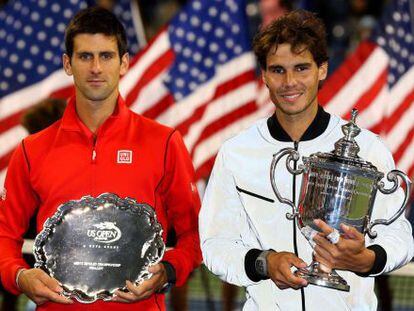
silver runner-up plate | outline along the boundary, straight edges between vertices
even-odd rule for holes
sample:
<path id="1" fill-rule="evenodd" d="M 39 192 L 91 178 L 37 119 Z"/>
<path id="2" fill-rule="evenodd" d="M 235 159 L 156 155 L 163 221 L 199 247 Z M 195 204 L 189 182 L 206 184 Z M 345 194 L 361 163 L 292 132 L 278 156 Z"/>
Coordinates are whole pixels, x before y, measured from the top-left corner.
<path id="1" fill-rule="evenodd" d="M 146 204 L 137 203 L 134 199 L 128 198 L 123 199 L 112 193 L 105 193 L 96 197 L 86 196 L 79 200 L 75 200 L 62 204 L 54 215 L 46 220 L 43 230 L 36 237 L 33 249 L 36 261 L 35 267 L 42 269 L 61 284 L 64 290 L 63 295 L 83 303 L 90 303 L 99 299 L 110 300 L 117 289 L 127 291 L 125 281 L 129 280 L 138 284 L 151 276 L 147 269 L 152 265 L 160 261 L 164 253 L 165 247 L 162 237 L 162 227 L 157 221 L 154 209 Z"/>

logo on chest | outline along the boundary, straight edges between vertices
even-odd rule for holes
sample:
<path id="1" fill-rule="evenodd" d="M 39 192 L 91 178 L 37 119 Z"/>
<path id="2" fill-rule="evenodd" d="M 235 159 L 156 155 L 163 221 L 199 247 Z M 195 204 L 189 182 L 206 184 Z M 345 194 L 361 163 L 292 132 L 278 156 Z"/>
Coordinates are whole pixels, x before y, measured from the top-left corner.
<path id="1" fill-rule="evenodd" d="M 117 153 L 117 163 L 120 164 L 131 164 L 132 162 L 132 158 L 133 154 L 131 150 L 118 150 Z"/>

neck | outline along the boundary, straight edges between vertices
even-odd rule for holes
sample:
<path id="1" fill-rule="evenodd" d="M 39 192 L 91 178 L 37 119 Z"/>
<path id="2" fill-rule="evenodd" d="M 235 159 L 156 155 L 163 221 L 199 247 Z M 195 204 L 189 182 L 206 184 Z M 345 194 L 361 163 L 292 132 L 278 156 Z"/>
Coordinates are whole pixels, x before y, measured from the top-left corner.
<path id="1" fill-rule="evenodd" d="M 291 115 L 286 114 L 279 109 L 276 109 L 276 116 L 278 121 L 282 127 L 290 137 L 294 141 L 299 141 L 316 116 L 318 109 L 318 105 L 312 105 L 307 109 L 299 114 Z"/>
<path id="2" fill-rule="evenodd" d="M 92 133 L 96 134 L 99 128 L 113 113 L 115 109 L 117 102 L 118 93 L 114 93 L 114 94 L 102 101 L 93 101 L 83 98 L 79 96 L 76 96 L 76 110 L 78 115 L 80 119 L 89 129 Z"/>

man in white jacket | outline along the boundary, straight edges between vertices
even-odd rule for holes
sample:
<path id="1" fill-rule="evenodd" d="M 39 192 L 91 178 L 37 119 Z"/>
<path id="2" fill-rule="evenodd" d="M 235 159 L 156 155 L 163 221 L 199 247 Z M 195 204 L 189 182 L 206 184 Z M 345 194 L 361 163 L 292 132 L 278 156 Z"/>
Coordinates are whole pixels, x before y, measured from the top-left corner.
<path id="1" fill-rule="evenodd" d="M 374 292 L 374 276 L 393 270 L 407 263 L 413 256 L 414 243 L 411 234 L 411 227 L 403 215 L 389 226 L 377 226 L 378 237 L 374 239 L 364 236 L 352 227 L 342 227 L 348 238 L 340 237 L 338 244 L 332 244 L 326 237 L 333 229 L 321 221 L 316 222 L 322 232 L 315 237 L 315 258 L 327 267 L 335 268 L 351 287 L 350 292 L 345 292 L 307 284 L 306 280 L 296 276 L 292 271 L 306 266 L 312 259 L 313 250 L 294 222 L 285 216 L 292 208 L 279 202 L 273 192 L 269 177 L 270 166 L 273 154 L 283 148 L 294 147 L 303 157 L 319 151 L 328 153 L 334 149 L 334 143 L 343 136 L 341 128 L 345 121 L 324 111 L 318 104 L 317 95 L 319 87 L 327 74 L 327 51 L 324 24 L 311 13 L 300 10 L 281 17 L 259 33 L 254 40 L 254 49 L 262 69 L 262 77 L 269 90 L 270 97 L 276 108 L 275 114 L 268 119 L 259 121 L 248 129 L 225 143 L 220 150 L 207 188 L 199 218 L 201 243 L 204 262 L 211 271 L 227 282 L 247 288 L 246 310 L 376 310 L 377 302 Z M 358 156 L 372 163 L 381 171 L 387 173 L 395 167 L 391 154 L 376 135 L 363 129 L 356 139 L 361 149 Z M 400 207 L 403 200 L 402 189 L 388 196 L 378 192 L 371 218 L 389 218 Z M 300 179 L 290 174 L 284 165 L 278 165 L 276 172 L 276 181 L 282 196 L 297 202 L 300 188 Z"/>

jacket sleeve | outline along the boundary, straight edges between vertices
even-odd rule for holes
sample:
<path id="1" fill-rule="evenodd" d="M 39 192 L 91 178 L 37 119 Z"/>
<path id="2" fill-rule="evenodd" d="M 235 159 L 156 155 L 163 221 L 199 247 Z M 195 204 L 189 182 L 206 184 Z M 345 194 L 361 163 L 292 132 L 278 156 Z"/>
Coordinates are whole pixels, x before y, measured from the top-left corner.
<path id="1" fill-rule="evenodd" d="M 208 268 L 213 273 L 223 280 L 238 286 L 247 286 L 255 284 L 246 274 L 245 265 L 245 260 L 247 252 L 254 248 L 261 249 L 260 245 L 251 232 L 248 220 L 236 189 L 235 181 L 232 173 L 226 165 L 225 144 L 217 155 L 215 164 L 204 196 L 199 218 L 200 235 L 201 245 L 204 263 Z"/>
<path id="2" fill-rule="evenodd" d="M 23 244 L 23 236 L 29 225 L 29 221 L 38 205 L 38 201 L 29 181 L 29 168 L 24 149 L 23 142 L 15 151 L 9 164 L 5 184 L 6 195 L 0 206 L 0 266 L 1 280 L 6 290 L 14 294 L 19 294 L 20 291 L 16 284 L 15 280 L 17 271 L 22 268 L 29 268 L 28 264 L 23 260 L 21 248 Z"/>
<path id="3" fill-rule="evenodd" d="M 389 272 L 393 270 L 397 269 L 406 264 L 413 258 L 414 252 L 414 243 L 412 233 L 412 229 L 410 224 L 403 213 L 399 218 L 389 225 L 380 225 L 374 226 L 373 231 L 377 231 L 377 236 L 374 240 L 366 236 L 367 245 L 379 245 L 385 250 L 386 256 L 386 262 L 384 268 L 379 272 L 371 275 L 376 275 Z M 378 219 L 390 219 L 397 211 L 401 206 L 404 199 L 404 192 L 401 186 L 398 190 L 391 194 L 383 194 L 378 189 L 371 217 L 371 221 Z M 371 153 L 369 157 L 381 172 L 385 173 L 383 180 L 387 189 L 391 188 L 393 184 L 386 179 L 387 173 L 396 168 L 391 154 L 381 141 L 378 139 L 374 142 Z"/>
<path id="4" fill-rule="evenodd" d="M 199 266 L 201 262 L 201 255 L 199 238 L 198 233 L 198 215 L 200 207 L 200 200 L 194 180 L 194 170 L 188 153 L 179 133 L 176 130 L 170 137 L 167 147 L 165 161 L 165 175 L 161 186 L 167 213 L 168 222 L 172 225 L 176 233 L 177 243 L 175 247 L 165 253 L 163 260 L 167 261 L 173 265 L 176 273 L 176 285 L 180 286 L 184 284 L 192 270 Z"/>

